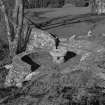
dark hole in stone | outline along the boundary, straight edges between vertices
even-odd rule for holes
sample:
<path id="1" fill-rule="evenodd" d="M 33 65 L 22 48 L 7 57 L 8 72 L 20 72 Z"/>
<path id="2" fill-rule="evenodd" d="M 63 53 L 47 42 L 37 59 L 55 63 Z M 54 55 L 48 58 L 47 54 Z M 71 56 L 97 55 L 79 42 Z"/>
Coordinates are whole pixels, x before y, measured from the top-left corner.
<path id="1" fill-rule="evenodd" d="M 67 51 L 64 57 L 64 62 L 68 61 L 69 59 L 74 58 L 77 54 L 75 52 L 71 51 Z"/>
<path id="2" fill-rule="evenodd" d="M 41 66 L 35 62 L 33 62 L 33 60 L 27 55 L 26 55 L 20 59 L 24 60 L 23 61 L 31 65 L 31 70 L 32 72 L 39 68 Z"/>
<path id="3" fill-rule="evenodd" d="M 83 5 L 86 7 L 88 7 L 89 6 L 89 2 L 87 2 Z"/>

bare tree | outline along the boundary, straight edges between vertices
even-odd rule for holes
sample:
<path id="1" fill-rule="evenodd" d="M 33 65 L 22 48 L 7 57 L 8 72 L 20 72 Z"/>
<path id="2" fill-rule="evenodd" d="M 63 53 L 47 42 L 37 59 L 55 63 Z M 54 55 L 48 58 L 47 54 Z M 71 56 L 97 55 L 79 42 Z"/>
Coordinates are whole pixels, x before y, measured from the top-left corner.
<path id="1" fill-rule="evenodd" d="M 18 43 L 17 47 L 18 53 L 21 49 L 21 45 L 22 33 L 23 25 L 24 11 L 23 0 L 16 0 L 16 3 L 13 15 L 14 19 L 15 17 L 16 27 L 16 36 L 18 36 Z"/>
<path id="2" fill-rule="evenodd" d="M 13 7 L 15 7 L 12 14 L 13 14 L 12 19 L 10 19 L 6 12 L 6 10 L 7 12 L 6 7 L 3 0 L 0 0 L 1 8 L 2 11 L 4 15 L 5 19 L 6 26 L 7 28 L 7 32 L 9 44 L 10 55 L 11 57 L 15 56 L 17 50 L 18 48 L 18 52 L 19 52 L 21 48 L 21 44 L 22 32 L 23 25 L 24 11 L 23 0 L 15 0 L 15 6 Z"/>

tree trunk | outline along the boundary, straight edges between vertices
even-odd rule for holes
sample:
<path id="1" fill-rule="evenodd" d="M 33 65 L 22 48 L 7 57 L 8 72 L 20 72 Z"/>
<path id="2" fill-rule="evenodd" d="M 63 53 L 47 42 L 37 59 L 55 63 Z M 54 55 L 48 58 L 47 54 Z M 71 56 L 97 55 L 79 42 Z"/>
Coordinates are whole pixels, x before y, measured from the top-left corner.
<path id="1" fill-rule="evenodd" d="M 16 0 L 16 5 L 14 11 L 13 17 L 15 18 L 16 28 L 16 32 L 17 30 L 16 34 L 16 38 L 18 38 L 17 52 L 18 54 L 21 50 L 22 39 L 21 41 L 22 37 L 22 33 L 23 25 L 24 11 L 23 0 Z"/>

